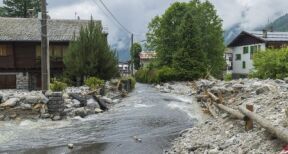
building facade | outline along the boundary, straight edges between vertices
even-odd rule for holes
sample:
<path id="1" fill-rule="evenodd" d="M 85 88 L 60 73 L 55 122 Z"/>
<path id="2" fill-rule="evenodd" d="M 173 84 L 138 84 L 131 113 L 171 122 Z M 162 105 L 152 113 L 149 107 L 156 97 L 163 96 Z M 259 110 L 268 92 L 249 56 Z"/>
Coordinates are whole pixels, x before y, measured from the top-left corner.
<path id="1" fill-rule="evenodd" d="M 239 34 L 228 46 L 231 50 L 232 52 L 232 72 L 233 78 L 240 78 L 247 77 L 250 72 L 254 70 L 253 63 L 253 57 L 254 53 L 264 51 L 268 48 L 278 48 L 287 47 L 288 43 L 288 33 L 286 32 L 268 32 L 264 30 L 263 32 L 259 31 L 254 31 L 248 32 L 244 31 Z"/>
<path id="2" fill-rule="evenodd" d="M 145 67 L 149 65 L 152 60 L 156 58 L 156 52 L 154 51 L 142 51 L 140 54 L 140 61 L 141 67 Z"/>
<path id="3" fill-rule="evenodd" d="M 0 89 L 27 89 L 32 90 L 41 88 L 41 24 L 39 19 L 33 18 L 6 18 L 0 17 L 0 85 Z M 48 30 L 49 49 L 50 61 L 50 71 L 51 77 L 62 75 L 64 69 L 63 58 L 64 53 L 68 51 L 69 42 L 75 39 L 79 34 L 81 27 L 87 26 L 90 20 L 47 20 Z"/>

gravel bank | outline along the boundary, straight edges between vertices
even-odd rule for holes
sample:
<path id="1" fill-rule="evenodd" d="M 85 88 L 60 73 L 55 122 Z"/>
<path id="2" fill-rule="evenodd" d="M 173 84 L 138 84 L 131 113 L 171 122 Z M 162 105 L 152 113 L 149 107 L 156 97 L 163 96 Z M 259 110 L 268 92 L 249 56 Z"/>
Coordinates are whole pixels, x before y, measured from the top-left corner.
<path id="1" fill-rule="evenodd" d="M 284 152 L 283 148 L 286 144 L 276 138 L 264 129 L 254 122 L 254 126 L 253 130 L 245 131 L 245 122 L 241 120 L 236 120 L 231 118 L 230 115 L 216 108 L 217 117 L 210 117 L 209 119 L 195 127 L 184 131 L 179 138 L 175 140 L 172 147 L 168 153 L 199 154 L 205 153 L 210 154 L 219 154 L 217 153 L 228 154 L 234 153 L 245 154 L 264 153 L 270 154 Z M 254 105 L 254 112 L 255 112 L 271 122 L 275 126 L 281 126 L 287 128 L 287 110 L 288 86 L 287 81 L 279 80 L 268 80 L 246 79 L 241 80 L 227 82 L 214 80 L 216 81 L 201 80 L 194 83 L 182 83 L 176 85 L 186 85 L 190 90 L 186 90 L 186 92 L 197 97 L 204 94 L 203 93 L 206 89 L 217 95 L 222 96 L 225 104 L 226 105 L 237 110 L 239 106 L 249 103 Z M 169 86 L 174 87 L 172 83 L 165 86 L 158 85 L 163 91 L 168 92 Z M 202 99 L 197 102 L 202 106 L 203 111 L 207 111 L 205 104 Z"/>

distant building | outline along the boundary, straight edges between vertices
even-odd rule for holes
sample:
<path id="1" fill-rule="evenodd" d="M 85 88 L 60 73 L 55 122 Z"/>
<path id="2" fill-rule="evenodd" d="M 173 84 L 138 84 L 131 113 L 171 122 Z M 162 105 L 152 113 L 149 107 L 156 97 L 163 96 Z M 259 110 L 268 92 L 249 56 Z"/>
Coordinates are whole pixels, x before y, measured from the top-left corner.
<path id="1" fill-rule="evenodd" d="M 129 68 L 129 62 L 119 62 L 118 64 L 118 68 L 121 75 L 122 76 L 124 76 L 130 74 L 130 68 L 129 70 L 130 66 Z"/>
<path id="2" fill-rule="evenodd" d="M 228 46 L 231 50 L 232 52 L 232 60 L 233 58 L 232 65 L 233 67 L 232 72 L 233 78 L 247 77 L 248 74 L 254 69 L 253 64 L 253 55 L 255 52 L 267 50 L 265 49 L 270 48 L 280 48 L 287 47 L 288 43 L 288 32 L 268 32 L 265 30 L 261 31 L 244 31 L 239 34 Z"/>
<path id="3" fill-rule="evenodd" d="M 156 58 L 156 52 L 154 51 L 142 51 L 140 54 L 140 63 L 142 67 L 146 67 L 151 61 L 152 60 Z"/>

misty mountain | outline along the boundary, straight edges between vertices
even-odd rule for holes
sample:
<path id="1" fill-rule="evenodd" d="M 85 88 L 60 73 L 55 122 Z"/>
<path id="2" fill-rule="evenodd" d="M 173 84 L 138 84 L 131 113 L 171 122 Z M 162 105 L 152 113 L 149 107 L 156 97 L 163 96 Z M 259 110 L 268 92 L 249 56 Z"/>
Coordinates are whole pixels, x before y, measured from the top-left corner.
<path id="1" fill-rule="evenodd" d="M 272 29 L 273 31 L 286 32 L 288 31 L 288 14 L 286 14 L 282 16 L 273 21 L 272 23 L 265 26 L 259 27 L 251 30 L 262 31 L 264 29 L 270 30 Z M 225 45 L 229 44 L 243 29 L 241 27 L 241 23 L 238 23 L 229 28 L 230 29 L 225 30 L 224 35 L 224 39 Z"/>

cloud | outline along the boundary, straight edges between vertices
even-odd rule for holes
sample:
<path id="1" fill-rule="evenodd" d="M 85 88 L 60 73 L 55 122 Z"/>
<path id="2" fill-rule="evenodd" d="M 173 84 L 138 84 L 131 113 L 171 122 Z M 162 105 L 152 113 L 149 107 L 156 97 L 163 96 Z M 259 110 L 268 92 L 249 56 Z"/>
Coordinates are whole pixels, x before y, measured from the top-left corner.
<path id="1" fill-rule="evenodd" d="M 272 21 L 281 15 L 287 14 L 288 0 L 214 0 L 208 0 L 214 4 L 218 14 L 223 20 L 223 28 L 227 29 L 239 23 L 242 29 L 250 30 L 263 25 L 267 24 L 268 20 Z M 129 53 L 129 45 L 130 36 L 119 25 L 115 23 L 102 6 L 99 0 L 47 0 L 49 13 L 52 18 L 75 19 L 75 11 L 81 19 L 90 19 L 91 14 L 96 20 L 102 20 L 104 26 L 109 27 L 109 41 L 112 46 L 121 52 Z M 103 0 L 103 1 L 120 22 L 131 32 L 135 33 L 135 41 L 140 41 L 145 40 L 145 34 L 147 31 L 147 26 L 148 24 L 154 16 L 163 14 L 166 9 L 173 3 L 177 1 L 186 2 L 190 0 Z M 101 8 L 97 7 L 96 2 Z M 2 0 L 0 0 L 0 4 L 1 6 Z"/>

